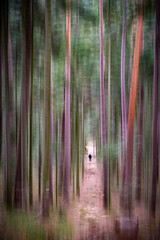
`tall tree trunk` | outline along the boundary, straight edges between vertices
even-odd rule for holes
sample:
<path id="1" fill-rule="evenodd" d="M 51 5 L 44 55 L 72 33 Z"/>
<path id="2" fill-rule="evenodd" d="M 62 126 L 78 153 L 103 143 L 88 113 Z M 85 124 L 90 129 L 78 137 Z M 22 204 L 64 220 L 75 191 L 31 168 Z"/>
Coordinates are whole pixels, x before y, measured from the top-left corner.
<path id="1" fill-rule="evenodd" d="M 42 213 L 43 217 L 48 217 L 49 215 L 49 191 L 48 193 L 49 185 L 49 168 L 50 148 L 50 96 L 51 76 L 51 0 L 46 0 L 45 3 L 45 52 L 44 73 L 44 132 L 43 147 L 44 145 L 43 154 L 43 190 L 42 209 Z"/>
<path id="2" fill-rule="evenodd" d="M 160 2 L 157 0 L 156 1 L 156 12 L 155 31 L 155 37 L 154 56 L 154 77 L 153 96 L 153 110 L 152 129 L 152 177 L 151 190 L 150 209 L 151 213 L 153 217 L 155 217 L 156 203 L 156 190 L 158 179 L 158 134 L 157 136 L 158 128 L 158 88 L 159 68 L 159 50 L 160 44 L 159 46 L 160 36 Z"/>
<path id="3" fill-rule="evenodd" d="M 124 200 L 123 202 L 124 192 L 125 175 L 126 169 L 126 141 L 127 135 L 126 116 L 126 110 L 125 91 L 125 50 L 126 32 L 126 10 L 127 0 L 124 0 L 124 7 L 123 26 L 122 40 L 121 53 L 121 134 L 122 152 L 122 156 L 121 154 L 122 160 L 122 178 L 121 197 L 121 204 L 123 207 Z"/>
<path id="4" fill-rule="evenodd" d="M 108 170 L 108 165 L 107 161 L 105 148 L 106 146 L 106 125 L 105 106 L 105 96 L 104 77 L 104 59 L 103 40 L 103 0 L 99 0 L 99 4 L 100 28 L 100 95 L 101 113 L 101 135 L 103 154 L 103 198 L 104 206 L 107 207 L 108 207 Z"/>
<path id="5" fill-rule="evenodd" d="M 110 82 L 111 74 L 111 44 L 110 27 L 110 0 L 109 1 L 109 15 L 108 19 L 109 29 L 108 28 L 109 36 L 109 41 L 108 58 L 108 158 L 109 162 L 108 171 L 109 177 L 108 175 L 109 184 L 108 182 L 109 192 L 109 210 L 110 208 L 111 202 L 110 179 L 110 152 L 111 136 L 111 80 Z"/>
<path id="6" fill-rule="evenodd" d="M 39 203 L 41 199 L 41 177 L 42 161 L 42 152 L 41 150 L 42 146 L 41 141 L 42 143 L 41 138 L 42 134 L 41 133 L 41 61 L 42 63 L 41 58 L 41 54 L 40 52 L 39 63 L 39 156 L 38 171 L 38 189 Z"/>
<path id="7" fill-rule="evenodd" d="M 59 146 L 59 138 L 58 134 L 59 124 L 59 116 L 58 114 L 56 121 L 56 127 L 55 132 L 56 130 L 55 134 L 56 132 L 56 142 L 55 146 L 56 156 L 56 181 L 55 186 L 56 184 L 55 188 L 56 186 L 56 208 L 58 205 L 58 160 Z"/>
<path id="8" fill-rule="evenodd" d="M 53 157 L 53 102 L 52 97 L 53 99 L 52 92 L 53 92 L 52 87 L 52 59 L 51 61 L 51 77 L 50 94 L 51 94 L 50 101 L 50 152 L 49 169 L 49 194 L 50 204 L 53 205 L 53 187 L 52 178 L 53 174 L 52 173 Z"/>
<path id="9" fill-rule="evenodd" d="M 64 180 L 64 169 L 63 171 L 64 165 L 64 142 L 65 126 L 65 115 L 64 108 L 62 113 L 61 128 L 61 139 L 60 143 L 61 141 L 60 149 L 59 164 L 59 175 L 58 192 L 59 196 L 62 196 L 62 191 Z"/>
<path id="10" fill-rule="evenodd" d="M 22 41 L 21 45 L 22 51 L 22 67 L 21 65 L 22 70 L 21 72 L 22 76 L 21 97 L 20 109 L 19 114 L 19 121 L 18 138 L 17 149 L 16 172 L 15 178 L 14 201 L 14 205 L 19 208 L 26 207 L 27 203 L 27 174 L 28 176 L 27 169 L 27 157 L 26 159 L 27 152 L 26 150 L 27 146 L 26 133 L 28 113 L 29 99 L 30 74 L 30 67 L 31 57 L 30 59 L 31 51 L 31 18 L 32 14 L 31 12 L 32 0 L 26 1 L 28 0 L 23 0 L 22 5 Z"/>
<path id="11" fill-rule="evenodd" d="M 76 143 L 75 128 L 75 110 L 74 105 L 75 93 L 73 85 L 72 87 L 72 95 L 71 93 L 72 99 L 71 98 L 72 108 L 72 114 L 71 119 L 72 117 L 71 133 L 72 150 L 71 152 L 72 168 L 72 178 L 73 194 L 73 200 L 75 196 L 75 158 L 76 160 L 75 153 L 76 152 L 75 149 Z"/>
<path id="12" fill-rule="evenodd" d="M 118 101 L 116 98 L 115 111 L 115 142 L 117 145 L 118 141 Z M 119 166 L 118 161 L 118 157 L 117 155 L 116 161 L 116 165 L 117 179 L 117 189 L 119 189 Z"/>
<path id="13" fill-rule="evenodd" d="M 8 125 L 9 130 L 10 146 L 10 169 L 14 169 L 13 160 L 14 155 L 15 157 L 15 145 L 14 128 L 14 99 L 13 94 L 14 96 L 13 87 L 13 74 L 12 57 L 11 40 L 9 26 L 8 27 L 8 58 L 9 76 L 9 96 L 5 96 L 9 99 L 9 127 Z M 10 173 L 11 175 L 11 187 L 10 185 L 11 191 L 11 198 L 12 196 L 13 184 L 12 173 Z M 12 203 L 12 200 L 11 201 Z"/>
<path id="14" fill-rule="evenodd" d="M 141 176 L 142 158 L 142 151 L 143 129 L 143 77 L 142 75 L 141 83 L 139 91 L 139 96 L 138 111 L 138 115 L 137 138 L 137 164 L 136 181 L 136 200 L 139 201 L 141 200 Z"/>
<path id="15" fill-rule="evenodd" d="M 134 44 L 135 28 L 135 14 L 136 16 L 135 11 L 135 0 L 133 0 L 133 19 L 132 26 L 131 41 L 131 48 L 130 53 L 129 66 L 128 81 L 128 93 L 126 111 L 126 125 L 128 121 L 129 102 L 130 86 L 131 79 L 132 75 L 132 69 L 133 57 L 133 53 L 134 47 L 133 49 Z"/>
<path id="16" fill-rule="evenodd" d="M 9 51 L 8 46 L 9 46 L 8 41 L 9 40 L 8 35 L 9 37 L 8 30 L 8 1 L 5 1 L 2 6 L 3 26 L 3 44 L 4 48 L 3 52 L 4 60 L 4 67 L 3 65 L 4 71 L 4 75 L 5 95 L 5 130 L 6 146 L 6 150 L 5 154 L 6 160 L 6 170 L 5 168 L 6 174 L 6 178 L 5 195 L 4 197 L 7 208 L 11 208 L 12 206 L 12 192 L 11 183 L 12 185 L 11 176 L 11 150 L 10 131 L 10 108 L 11 104 L 10 93 L 9 72 L 10 71 L 8 57 L 9 56 L 8 51 Z"/>
<path id="17" fill-rule="evenodd" d="M 82 91 L 82 180 L 84 180 L 84 150 L 85 146 L 84 139 L 85 139 L 84 132 L 84 125 L 85 115 L 85 111 L 84 96 Z"/>
<path id="18" fill-rule="evenodd" d="M 134 39 L 135 27 L 135 0 L 133 0 L 133 19 L 132 26 L 131 41 L 131 48 L 130 52 L 129 67 L 128 82 L 128 94 L 129 96 L 130 85 L 132 70 L 133 54 Z M 128 104 L 127 108 L 129 106 L 129 102 Z M 128 111 L 127 113 L 127 118 L 128 116 Z"/>
<path id="19" fill-rule="evenodd" d="M 64 191 L 64 201 L 65 203 L 69 203 L 69 196 L 70 176 L 70 64 L 71 44 L 71 15 L 70 4 L 70 0 L 66 0 L 67 5 L 66 16 L 66 64 L 65 83 L 65 172 Z"/>
<path id="20" fill-rule="evenodd" d="M 1 161 L 2 145 L 2 1 L 0 4 L 0 169 L 1 167 Z"/>
<path id="21" fill-rule="evenodd" d="M 5 162 L 4 166 L 5 166 L 4 172 L 5 182 L 4 197 L 5 203 L 8 209 L 12 208 L 12 190 L 13 184 L 12 173 L 14 150 L 15 150 L 14 141 L 14 113 L 13 86 L 13 75 L 12 60 L 11 43 L 10 32 L 8 22 L 8 1 L 6 1 L 1 4 L 2 10 L 1 8 L 2 13 L 1 20 L 3 24 L 2 31 L 2 39 L 1 45 L 2 43 L 4 47 L 3 50 L 3 58 L 4 62 L 3 67 L 4 71 L 3 72 L 4 75 L 5 103 L 4 107 L 5 111 L 5 120 L 4 129 L 5 127 L 4 134 L 4 141 L 6 141 L 5 152 Z"/>
<path id="22" fill-rule="evenodd" d="M 76 171 L 77 169 L 76 174 L 76 195 L 79 196 L 80 196 L 80 190 L 79 175 L 79 98 L 77 95 L 76 110 L 76 136 L 77 152 L 77 166 Z"/>
<path id="23" fill-rule="evenodd" d="M 31 35 L 31 77 L 30 94 L 30 139 L 29 144 L 30 142 L 29 151 L 30 151 L 29 154 L 29 205 L 32 206 L 33 204 L 33 74 L 34 64 L 33 47 L 33 19 L 31 19 L 31 26 L 32 30 Z M 33 9 L 33 3 L 32 5 L 32 11 Z"/>
<path id="24" fill-rule="evenodd" d="M 126 210 L 128 210 L 129 215 L 131 214 L 132 202 L 132 178 L 133 158 L 133 147 L 134 127 L 135 110 L 136 100 L 136 96 L 138 79 L 139 65 L 140 52 L 141 46 L 141 42 L 143 27 L 143 21 L 142 4 L 142 0 L 141 2 L 140 11 L 138 16 L 137 25 L 137 29 L 134 54 L 133 68 L 131 86 L 130 94 L 129 109 L 128 127 L 127 144 L 127 153 L 126 172 L 126 182 L 127 192 L 125 201 L 126 205 Z"/>

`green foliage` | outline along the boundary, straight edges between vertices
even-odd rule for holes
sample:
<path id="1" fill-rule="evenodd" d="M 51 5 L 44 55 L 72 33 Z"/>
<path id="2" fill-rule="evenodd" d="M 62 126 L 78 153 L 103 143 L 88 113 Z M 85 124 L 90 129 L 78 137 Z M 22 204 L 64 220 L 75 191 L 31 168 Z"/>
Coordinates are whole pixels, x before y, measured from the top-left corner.
<path id="1" fill-rule="evenodd" d="M 51 239 L 60 240 L 65 239 L 70 240 L 68 239 L 73 239 L 73 229 L 71 223 L 67 221 L 67 220 L 66 216 L 62 216 L 57 213 L 57 212 L 52 215 L 52 217 L 48 222 L 40 223 L 41 221 L 41 216 L 38 217 L 40 218 L 35 218 L 34 216 L 29 214 L 26 212 L 10 212 L 9 214 L 8 212 L 6 217 L 3 221 L 0 226 L 4 226 L 4 229 L 0 228 L 0 240 L 2 239 L 6 240 L 10 239 L 11 240 L 43 240 L 48 239 L 47 235 L 51 237 Z"/>
<path id="2" fill-rule="evenodd" d="M 56 224 L 53 228 L 52 235 L 53 233 L 53 239 L 60 240 L 65 240 L 65 239 L 67 240 L 72 239 L 73 235 L 73 230 L 72 226 L 67 220 L 65 216 L 61 216 Z"/>
<path id="3" fill-rule="evenodd" d="M 38 223 L 37 224 L 34 218 L 27 213 L 22 213 L 12 212 L 8 214 L 7 215 L 5 225 L 5 232 L 4 236 L 7 236 L 6 239 L 26 240 L 37 240 L 37 239 L 41 240 L 45 240 L 46 238 L 45 227 Z"/>

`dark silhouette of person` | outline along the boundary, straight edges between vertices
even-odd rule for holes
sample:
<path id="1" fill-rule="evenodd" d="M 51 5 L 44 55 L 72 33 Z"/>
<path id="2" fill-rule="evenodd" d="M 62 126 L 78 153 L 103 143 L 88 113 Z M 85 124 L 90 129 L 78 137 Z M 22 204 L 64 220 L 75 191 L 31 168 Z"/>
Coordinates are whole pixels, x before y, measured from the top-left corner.
<path id="1" fill-rule="evenodd" d="M 89 161 L 91 161 L 92 155 L 90 153 L 89 155 L 88 158 L 89 156 Z"/>

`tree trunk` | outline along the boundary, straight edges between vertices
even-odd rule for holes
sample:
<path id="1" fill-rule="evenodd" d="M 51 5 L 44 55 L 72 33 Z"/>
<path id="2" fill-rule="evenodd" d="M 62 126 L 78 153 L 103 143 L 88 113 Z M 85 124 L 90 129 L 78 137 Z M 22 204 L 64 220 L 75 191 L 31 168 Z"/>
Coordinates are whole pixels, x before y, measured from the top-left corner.
<path id="1" fill-rule="evenodd" d="M 142 0 L 140 8 L 141 7 L 138 18 L 137 23 L 137 29 L 134 54 L 133 68 L 131 86 L 130 94 L 129 109 L 128 126 L 127 145 L 127 162 L 126 168 L 127 172 L 126 173 L 126 181 L 127 193 L 125 201 L 126 205 L 126 210 L 128 210 L 129 215 L 131 214 L 132 202 L 132 178 L 133 158 L 133 147 L 134 127 L 134 123 L 135 111 L 136 99 L 137 85 L 138 81 L 139 63 L 141 45 L 141 41 L 143 28 L 143 23 L 142 4 Z"/>
<path id="2" fill-rule="evenodd" d="M 79 175 L 79 98 L 77 95 L 76 110 L 76 136 L 77 152 L 77 166 L 76 171 L 77 169 L 76 174 L 76 195 L 79 196 L 80 196 L 80 190 Z"/>
<path id="3" fill-rule="evenodd" d="M 62 192 L 64 179 L 64 172 L 63 167 L 64 169 L 64 140 L 65 124 L 65 114 L 64 109 L 62 113 L 61 128 L 61 142 L 60 149 L 59 164 L 59 175 L 58 192 L 59 196 L 62 196 Z"/>
<path id="4" fill-rule="evenodd" d="M 49 186 L 49 168 L 50 148 L 50 96 L 51 76 L 51 0 L 46 0 L 45 3 L 45 51 L 44 72 L 44 132 L 43 147 L 44 145 L 43 154 L 43 190 L 42 209 L 42 213 L 43 217 L 48 217 L 49 215 L 49 190 L 48 192 Z"/>
<path id="5" fill-rule="evenodd" d="M 53 102 L 52 97 L 53 99 L 52 94 L 53 90 L 52 89 L 52 61 L 51 63 L 51 78 L 50 93 L 51 94 L 50 101 L 50 153 L 49 168 L 49 194 L 50 204 L 53 205 L 53 187 L 52 178 L 53 174 L 52 173 L 53 157 Z"/>
<path id="6" fill-rule="evenodd" d="M 3 43 L 2 41 L 4 48 L 3 52 L 4 60 L 4 66 L 3 64 L 4 72 L 4 76 L 5 96 L 5 130 L 6 146 L 6 150 L 5 154 L 6 160 L 6 170 L 5 168 L 6 176 L 6 184 L 4 194 L 5 194 L 4 197 L 7 208 L 10 209 L 12 206 L 12 190 L 11 172 L 11 150 L 10 131 L 10 108 L 11 104 L 10 93 L 9 74 L 9 73 L 11 70 L 9 66 L 8 55 L 9 57 L 9 51 L 8 46 L 9 46 L 8 42 L 9 38 L 8 29 L 8 1 L 5 1 L 2 6 L 3 26 Z"/>
<path id="7" fill-rule="evenodd" d="M 154 56 L 154 77 L 153 96 L 153 110 L 152 129 L 152 175 L 151 192 L 150 207 L 150 211 L 153 217 L 155 217 L 156 203 L 156 191 L 158 179 L 158 134 L 157 136 L 158 128 L 158 88 L 159 68 L 159 53 L 160 29 L 160 2 L 157 0 L 156 1 L 156 12 L 155 31 L 155 37 Z"/>
<path id="8" fill-rule="evenodd" d="M 85 140 L 84 129 L 84 125 L 85 115 L 85 111 L 84 96 L 82 91 L 82 180 L 84 180 L 84 151 L 85 145 L 84 138 Z"/>
<path id="9" fill-rule="evenodd" d="M 122 40 L 121 53 L 121 134 L 122 152 L 122 156 L 121 154 L 122 160 L 122 177 L 121 196 L 121 204 L 123 207 L 124 199 L 124 188 L 126 169 L 126 141 L 127 135 L 126 116 L 126 110 L 125 91 L 125 50 L 126 32 L 126 10 L 127 0 L 124 0 L 124 7 L 123 26 Z"/>
<path id="10" fill-rule="evenodd" d="M 70 176 L 70 64 L 71 44 L 71 15 L 70 4 L 70 0 L 66 0 L 67 5 L 66 16 L 66 64 L 65 83 L 65 172 L 64 191 L 64 201 L 66 204 L 69 203 L 69 196 Z"/>
<path id="11" fill-rule="evenodd" d="M 33 204 L 33 73 L 34 65 L 33 67 L 34 62 L 33 49 L 33 20 L 31 20 L 31 26 L 32 30 L 31 35 L 31 77 L 30 94 L 30 139 L 29 144 L 30 142 L 29 163 L 29 202 L 30 208 Z M 31 7 L 33 8 L 33 4 Z"/>
<path id="12" fill-rule="evenodd" d="M 108 207 L 108 170 L 108 166 L 105 149 L 106 145 L 106 125 L 105 106 L 105 96 L 104 77 L 104 59 L 103 40 L 103 0 L 99 0 L 99 4 L 100 28 L 100 95 L 101 113 L 101 137 L 103 153 L 103 202 L 105 207 Z"/>
<path id="13" fill-rule="evenodd" d="M 133 19 L 132 26 L 131 41 L 131 48 L 130 52 L 129 67 L 128 82 L 128 94 L 129 96 L 130 85 L 132 70 L 133 54 L 134 37 L 135 29 L 135 0 L 133 0 Z M 129 106 L 129 102 L 128 104 L 127 108 Z M 127 113 L 127 118 L 128 116 L 128 111 Z"/>
<path id="14" fill-rule="evenodd" d="M 2 3 L 0 3 L 0 169 L 1 167 L 1 159 L 2 155 L 1 157 L 2 153 L 1 155 L 2 151 L 2 95 L 1 97 L 2 93 Z"/>
<path id="15" fill-rule="evenodd" d="M 143 82 L 142 82 L 139 89 L 139 97 L 138 114 L 138 118 L 137 135 L 137 165 L 136 182 L 136 200 L 139 201 L 141 200 L 141 176 L 142 158 L 142 153 L 143 135 Z M 142 80 L 140 81 L 143 81 L 143 78 Z"/>
<path id="16" fill-rule="evenodd" d="M 109 31 L 109 41 L 108 58 L 108 159 L 109 163 L 108 168 L 108 176 L 109 174 L 108 178 L 109 182 L 108 181 L 109 193 L 108 191 L 109 197 L 108 195 L 109 201 L 109 210 L 110 208 L 111 202 L 110 179 L 110 152 L 111 136 L 111 80 L 110 82 L 111 74 L 111 44 L 110 27 L 110 0 L 109 1 L 109 15 L 108 20 L 109 28 L 108 33 Z"/>
<path id="17" fill-rule="evenodd" d="M 22 70 L 21 72 L 22 76 L 21 97 L 20 109 L 19 116 L 18 142 L 17 149 L 16 172 L 15 178 L 14 201 L 14 205 L 19 208 L 26 207 L 27 203 L 27 174 L 28 176 L 27 169 L 27 157 L 26 159 L 27 152 L 26 150 L 27 146 L 26 133 L 28 113 L 29 97 L 30 75 L 30 67 L 31 57 L 30 59 L 31 51 L 31 16 L 32 16 L 31 12 L 32 0 L 27 1 L 23 0 L 22 5 L 22 41 L 21 45 L 22 51 L 22 67 L 21 65 Z"/>
<path id="18" fill-rule="evenodd" d="M 42 134 L 41 133 L 41 61 L 42 63 L 41 58 L 41 54 L 40 52 L 39 63 L 39 156 L 38 171 L 38 189 L 39 203 L 41 199 L 41 177 L 42 161 L 42 152 L 41 150 L 42 146 L 41 141 L 42 143 L 41 138 Z"/>

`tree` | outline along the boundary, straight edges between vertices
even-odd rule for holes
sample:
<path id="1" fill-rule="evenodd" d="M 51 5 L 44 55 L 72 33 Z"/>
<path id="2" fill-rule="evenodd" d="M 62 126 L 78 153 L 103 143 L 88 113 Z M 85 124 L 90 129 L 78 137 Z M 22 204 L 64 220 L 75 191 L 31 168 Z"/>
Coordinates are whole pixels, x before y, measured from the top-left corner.
<path id="1" fill-rule="evenodd" d="M 29 155 L 29 205 L 32 206 L 33 204 L 33 81 L 34 61 L 33 50 L 34 52 L 33 45 L 33 19 L 31 19 L 31 76 L 30 93 L 30 139 L 29 144 L 30 142 Z M 33 2 L 31 6 L 32 11 L 33 13 Z"/>
<path id="2" fill-rule="evenodd" d="M 52 91 L 53 93 L 52 86 L 52 59 L 51 61 L 51 77 L 50 94 L 50 150 L 49 167 L 49 194 L 50 204 L 53 205 L 53 188 L 52 177 L 53 175 L 52 173 L 53 169 L 52 171 L 53 159 L 53 99 L 52 101 L 53 96 Z"/>
<path id="3" fill-rule="evenodd" d="M 152 128 L 152 176 L 151 191 L 150 206 L 150 210 L 153 217 L 155 217 L 156 201 L 156 190 L 158 179 L 158 133 L 157 135 L 158 129 L 158 88 L 159 68 L 159 50 L 160 44 L 159 46 L 160 36 L 160 2 L 157 0 L 156 1 L 156 12 L 155 31 L 155 36 L 154 55 L 154 77 L 153 96 L 153 109 Z"/>
<path id="4" fill-rule="evenodd" d="M 101 121 L 101 139 L 102 143 L 103 159 L 103 198 L 104 206 L 107 207 L 108 207 L 108 164 L 107 162 L 105 149 L 106 145 L 106 125 L 105 106 L 105 98 L 104 79 L 104 60 L 103 39 L 103 0 L 99 0 L 99 8 L 100 26 L 100 95 Z"/>
<path id="5" fill-rule="evenodd" d="M 43 186 L 42 209 L 42 213 L 43 217 L 48 217 L 49 215 L 49 192 L 48 190 L 50 186 L 49 185 L 49 169 L 50 149 L 50 97 L 51 91 L 50 93 L 51 79 L 51 2 L 50 0 L 46 0 L 45 3 L 45 50 L 44 71 L 44 117 L 43 121 L 44 127 L 44 132 L 43 147 L 44 145 L 43 152 Z"/>
<path id="6" fill-rule="evenodd" d="M 7 208 L 11 208 L 12 206 L 12 190 L 11 171 L 11 143 L 10 139 L 11 135 L 10 136 L 11 131 L 10 124 L 10 114 L 11 108 L 10 110 L 11 102 L 10 88 L 9 77 L 9 73 L 11 73 L 11 68 L 10 61 L 8 61 L 8 56 L 10 56 L 9 51 L 12 48 L 9 48 L 9 37 L 8 30 L 9 32 L 8 25 L 8 1 L 4 1 L 2 5 L 3 27 L 3 39 L 4 51 L 3 49 L 4 63 L 3 65 L 4 69 L 4 75 L 5 95 L 5 129 L 6 149 L 5 155 L 6 161 L 6 176 L 5 197 L 5 201 Z"/>
<path id="7" fill-rule="evenodd" d="M 58 193 L 60 197 L 62 194 L 63 181 L 64 177 L 64 173 L 63 169 L 64 163 L 64 135 L 65 129 L 64 131 L 65 127 L 65 114 L 64 109 L 62 113 L 61 129 L 61 144 L 60 149 L 59 164 L 59 174 Z"/>
<path id="8" fill-rule="evenodd" d="M 126 143 L 127 133 L 126 114 L 126 110 L 125 91 L 125 50 L 126 32 L 126 10 L 127 0 L 124 0 L 124 7 L 123 26 L 122 38 L 121 55 L 121 132 L 122 150 L 122 180 L 121 199 L 121 203 L 123 206 L 124 188 L 125 177 L 126 165 Z"/>
<path id="9" fill-rule="evenodd" d="M 27 138 L 26 134 L 27 124 L 28 113 L 29 101 L 30 74 L 31 54 L 31 12 L 32 0 L 27 1 L 23 0 L 22 3 L 22 30 L 21 49 L 22 53 L 21 76 L 22 80 L 21 89 L 21 99 L 19 115 L 18 141 L 17 146 L 16 172 L 15 179 L 14 199 L 14 203 L 15 207 L 21 208 L 27 206 L 27 177 L 28 173 L 27 171 L 28 167 L 27 160 Z"/>
<path id="10" fill-rule="evenodd" d="M 108 168 L 109 178 L 108 176 L 109 181 L 108 185 L 109 189 L 109 193 L 108 191 L 109 197 L 108 196 L 109 200 L 109 209 L 111 204 L 111 199 L 110 182 L 110 160 L 111 162 L 110 156 L 110 152 L 111 136 L 111 44 L 110 23 L 110 0 L 109 1 L 109 7 L 108 20 L 109 28 L 108 30 L 109 34 L 109 38 L 108 42 L 109 40 L 108 57 L 108 156 L 109 164 Z"/>
<path id="11" fill-rule="evenodd" d="M 66 0 L 67 7 L 66 12 L 66 62 L 65 81 L 65 163 L 64 190 L 64 201 L 65 203 L 69 203 L 69 195 L 70 175 L 70 66 L 71 46 L 71 17 L 70 4 L 70 0 Z"/>
<path id="12" fill-rule="evenodd" d="M 142 170 L 141 172 L 142 166 L 142 154 L 143 136 L 143 94 L 144 96 L 143 89 L 143 74 L 142 72 L 142 77 L 139 89 L 139 95 L 138 112 L 137 129 L 137 154 L 136 173 L 136 200 L 139 201 L 141 200 L 141 176 Z"/>
<path id="13" fill-rule="evenodd" d="M 0 39 L 0 93 L 2 93 L 2 3 L 0 3 L 0 36 L 1 34 Z M 0 96 L 0 168 L 1 166 L 1 161 L 2 145 L 2 96 Z"/>
<path id="14" fill-rule="evenodd" d="M 129 212 L 129 214 L 131 214 L 132 200 L 132 178 L 133 158 L 133 146 L 134 126 L 135 111 L 136 99 L 136 95 L 138 78 L 139 66 L 140 51 L 141 47 L 141 42 L 143 26 L 143 21 L 142 4 L 142 0 L 141 2 L 140 9 L 137 22 L 137 28 L 135 45 L 134 56 L 133 67 L 131 85 L 130 93 L 129 110 L 128 123 L 127 142 L 127 150 L 126 175 L 126 179 L 125 183 L 127 187 L 127 193 L 126 197 L 127 197 L 125 202 L 127 209 Z"/>

